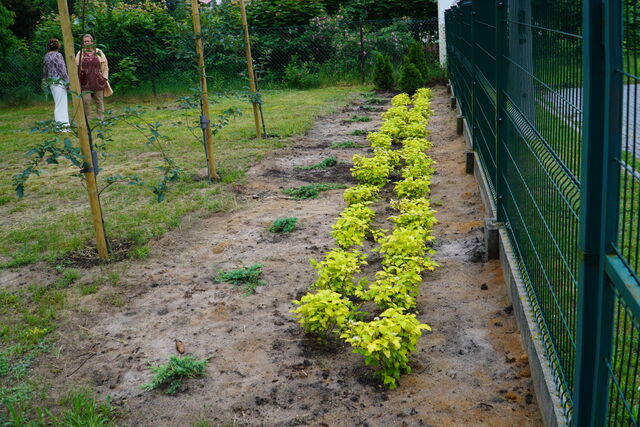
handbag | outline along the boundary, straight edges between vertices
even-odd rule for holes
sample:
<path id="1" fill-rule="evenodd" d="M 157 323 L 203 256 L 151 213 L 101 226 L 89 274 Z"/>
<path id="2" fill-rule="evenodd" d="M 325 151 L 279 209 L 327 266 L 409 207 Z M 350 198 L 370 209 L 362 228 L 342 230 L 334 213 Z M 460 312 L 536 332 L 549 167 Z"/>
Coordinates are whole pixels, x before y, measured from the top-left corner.
<path id="1" fill-rule="evenodd" d="M 103 90 L 103 95 L 104 97 L 108 97 L 112 95 L 113 93 L 113 91 L 110 85 L 108 80 L 105 80 L 106 85 L 104 89 Z"/>

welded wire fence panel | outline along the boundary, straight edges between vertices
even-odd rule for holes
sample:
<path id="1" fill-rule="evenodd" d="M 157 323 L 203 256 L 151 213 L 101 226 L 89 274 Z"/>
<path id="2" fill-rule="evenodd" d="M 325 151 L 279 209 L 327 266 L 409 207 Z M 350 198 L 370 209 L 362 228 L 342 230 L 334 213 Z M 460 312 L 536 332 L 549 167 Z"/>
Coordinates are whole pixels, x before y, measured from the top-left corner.
<path id="1" fill-rule="evenodd" d="M 468 32 L 471 28 L 471 2 L 465 2 L 449 11 L 445 17 L 448 37 L 452 40 L 447 45 L 447 64 L 451 81 L 455 91 L 455 96 L 459 99 L 460 107 L 463 116 L 467 117 L 471 117 L 472 113 L 472 66 L 471 47 Z"/>
<path id="2" fill-rule="evenodd" d="M 460 87 L 459 94 L 456 94 L 460 99 L 461 108 L 463 116 L 471 118 L 473 114 L 473 106 L 472 102 L 473 90 L 473 46 L 470 36 L 473 28 L 472 17 L 472 1 L 463 1 L 459 7 L 459 18 L 457 23 L 459 35 L 457 39 L 457 48 L 460 52 L 459 57 L 459 68 L 460 76 L 458 80 Z"/>
<path id="3" fill-rule="evenodd" d="M 622 73 L 622 95 L 623 99 L 621 141 L 621 157 L 619 163 L 621 175 L 621 195 L 619 225 L 619 235 L 617 249 L 637 277 L 639 272 L 640 260 L 639 254 L 640 248 L 638 244 L 640 233 L 640 159 L 640 76 L 640 22 L 640 6 L 636 1 L 626 0 L 624 4 L 624 36 L 622 49 L 623 59 L 623 70 L 617 72 Z"/>
<path id="4" fill-rule="evenodd" d="M 640 418 L 639 412 L 640 402 L 640 377 L 640 372 L 638 368 L 640 351 L 640 326 L 637 315 L 629 306 L 625 297 L 615 290 L 615 320 L 613 326 L 613 341 L 612 356 L 608 362 L 611 378 L 609 392 L 608 425 L 638 425 Z"/>
<path id="5" fill-rule="evenodd" d="M 640 420 L 640 28 L 640 3 L 636 0 L 586 1 L 552 0 L 523 0 L 473 1 L 472 31 L 463 31 L 470 1 L 459 3 L 446 13 L 448 64 L 451 81 L 465 118 L 472 126 L 473 143 L 493 191 L 497 207 L 516 254 L 529 303 L 542 334 L 542 339 L 567 420 L 596 425 L 638 425 Z M 606 200 L 603 205 L 586 206 L 590 200 Z M 586 71 L 590 99 L 584 100 Z M 590 301 L 577 295 L 597 295 L 597 301 Z M 585 45 L 586 36 L 600 41 Z M 604 57 L 608 64 L 599 70 L 600 59 Z M 490 117 L 493 113 L 498 127 L 492 127 Z M 602 212 L 597 216 L 586 214 L 594 209 Z M 490 28 L 496 36 L 491 47 Z M 497 167 L 494 183 L 490 169 Z M 471 60 L 471 77 L 465 62 Z M 598 17 L 592 21 L 583 21 L 583 17 Z M 603 172 L 592 173 L 593 168 L 602 168 Z M 583 122 L 586 112 L 591 119 Z M 585 292 L 586 288 L 603 290 Z"/>
<path id="6" fill-rule="evenodd" d="M 580 178 L 581 106 L 575 95 L 582 88 L 580 21 L 570 21 L 574 13 L 580 15 L 580 2 L 570 2 L 514 0 L 510 2 L 506 13 L 508 37 L 507 70 L 508 79 L 505 85 L 505 129 L 502 144 L 505 161 L 503 172 L 505 184 L 504 211 L 510 233 L 520 255 L 532 302 L 539 308 L 539 320 L 548 356 L 558 384 L 558 390 L 567 408 L 572 407 L 573 381 L 576 358 L 576 327 L 578 268 L 578 253 Z"/>
<path id="7" fill-rule="evenodd" d="M 496 202 L 500 196 L 499 208 L 516 252 L 531 304 L 541 330 L 546 351 L 567 415 L 571 412 L 576 352 L 576 315 L 579 257 L 578 251 L 582 106 L 581 102 L 582 70 L 581 2 L 512 0 L 503 3 L 506 9 L 502 15 L 498 15 L 499 1 L 476 0 L 462 3 L 448 12 L 452 18 L 446 29 L 457 33 L 464 23 L 464 7 L 473 8 L 472 29 L 461 32 L 459 37 L 447 38 L 450 53 L 472 59 L 472 78 L 464 74 L 469 67 L 455 66 L 449 68 L 455 92 L 467 121 L 472 124 L 473 144 Z M 502 118 L 502 138 L 496 142 L 496 110 L 497 94 L 496 67 L 502 67 L 504 104 L 499 106 Z M 497 16 L 502 16 L 504 33 L 496 38 Z M 503 40 L 504 57 L 497 58 L 497 40 Z M 503 180 L 504 194 L 495 194 L 498 179 Z M 498 150 L 502 150 L 502 163 L 498 166 Z M 473 81 L 470 88 L 464 81 Z"/>
<path id="8" fill-rule="evenodd" d="M 496 25 L 495 0 L 478 0 L 473 2 L 472 22 L 473 26 L 473 69 L 474 77 L 473 82 L 472 129 L 475 147 L 480 158 L 492 195 L 495 200 L 496 174 L 496 131 L 495 127 L 496 87 L 495 83 L 496 77 L 496 54 L 495 37 Z"/>
<path id="9" fill-rule="evenodd" d="M 640 63 L 640 6 L 636 0 L 617 0 L 613 12 L 623 16 L 616 16 L 616 20 L 622 23 L 622 35 L 617 46 L 611 46 L 619 55 L 620 63 L 613 69 L 615 90 L 621 98 L 621 103 L 618 107 L 619 117 L 612 117 L 612 125 L 616 126 L 617 138 L 613 143 L 619 144 L 619 154 L 616 167 L 619 171 L 620 205 L 619 203 L 617 241 L 614 245 L 615 254 L 622 262 L 622 275 L 626 275 L 626 286 L 618 280 L 613 280 L 616 303 L 612 330 L 613 344 L 611 355 L 607 362 L 610 374 L 608 425 L 638 425 L 640 420 L 640 371 L 639 367 L 640 345 L 640 332 L 638 300 L 629 295 L 626 289 L 640 289 L 639 267 L 640 261 L 640 125 Z M 613 274 L 621 274 L 614 270 Z"/>

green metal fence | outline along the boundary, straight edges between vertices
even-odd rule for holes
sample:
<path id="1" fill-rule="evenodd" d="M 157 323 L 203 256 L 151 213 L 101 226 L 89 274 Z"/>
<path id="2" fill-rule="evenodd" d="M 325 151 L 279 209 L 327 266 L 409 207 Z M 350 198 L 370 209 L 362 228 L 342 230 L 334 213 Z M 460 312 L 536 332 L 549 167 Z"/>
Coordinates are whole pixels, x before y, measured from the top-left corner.
<path id="1" fill-rule="evenodd" d="M 638 425 L 640 406 L 640 127 L 639 57 L 640 47 L 640 3 L 636 0 L 465 0 L 446 11 L 447 57 L 450 79 L 493 199 L 498 221 L 504 226 L 515 253 L 530 305 L 542 334 L 542 339 L 567 420 L 577 425 Z"/>

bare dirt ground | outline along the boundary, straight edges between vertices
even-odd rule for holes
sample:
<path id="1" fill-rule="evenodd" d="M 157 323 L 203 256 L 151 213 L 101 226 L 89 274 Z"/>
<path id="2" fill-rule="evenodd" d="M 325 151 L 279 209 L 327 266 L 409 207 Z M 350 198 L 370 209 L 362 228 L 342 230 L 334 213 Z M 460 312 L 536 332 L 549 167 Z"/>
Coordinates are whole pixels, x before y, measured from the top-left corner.
<path id="1" fill-rule="evenodd" d="M 429 126 L 434 147 L 429 153 L 438 163 L 431 194 L 440 223 L 435 229 L 438 270 L 426 274 L 418 302 L 419 320 L 432 326 L 432 332 L 423 334 L 414 357 L 412 374 L 403 376 L 396 390 L 381 389 L 359 355 L 352 354 L 347 346 L 324 347 L 307 338 L 290 316 L 291 300 L 305 294 L 316 277 L 308 258 L 319 258 L 335 245 L 329 231 L 344 206 L 341 189 L 324 192 L 316 199 L 297 201 L 284 197 L 280 189 L 316 182 L 354 183 L 349 172 L 352 154 L 367 152 L 364 137 L 347 135 L 355 129 L 375 130 L 380 124 L 380 112 L 367 113 L 354 103 L 335 115 L 319 118 L 308 134 L 294 138 L 290 147 L 271 153 L 249 171 L 245 184 L 237 186 L 238 210 L 192 221 L 151 244 L 151 258 L 128 265 L 117 291 L 124 304 L 120 307 L 105 303 L 111 288 L 81 298 L 58 331 L 60 354 L 49 355 L 39 362 L 38 373 L 53 385 L 50 395 L 60 395 L 73 386 L 88 385 L 121 409 L 120 426 L 183 426 L 207 419 L 211 425 L 317 426 L 542 425 L 528 367 L 497 261 L 484 262 L 482 238 L 483 210 L 475 181 L 464 169 L 464 142 L 455 133 L 455 115 L 449 108 L 445 88 L 436 86 L 432 103 L 434 113 Z M 175 339 L 183 341 L 187 354 L 210 358 L 205 377 L 187 380 L 179 394 L 170 397 L 161 391 L 143 391 L 139 387 L 151 379 L 148 363 L 162 363 L 176 353 Z M 256 264 L 264 264 L 263 277 L 268 283 L 250 297 L 226 283 L 214 283 L 215 272 Z M 273 219 L 298 216 L 301 227 L 292 233 L 277 236 L 267 230 Z M 316 163 L 332 154 L 342 161 L 332 169 L 312 171 L 295 168 Z M 362 147 L 351 149 L 330 149 L 330 143 L 357 140 Z M 353 114 L 368 114 L 375 119 L 368 123 L 344 123 Z"/>

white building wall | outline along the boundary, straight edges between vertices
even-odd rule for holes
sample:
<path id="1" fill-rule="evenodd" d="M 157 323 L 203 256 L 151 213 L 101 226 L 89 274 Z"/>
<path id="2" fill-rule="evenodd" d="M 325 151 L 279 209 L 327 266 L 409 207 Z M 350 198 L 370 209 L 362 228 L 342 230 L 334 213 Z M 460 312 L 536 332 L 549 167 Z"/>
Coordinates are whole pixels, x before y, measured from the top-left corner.
<path id="1" fill-rule="evenodd" d="M 443 66 L 446 61 L 446 41 L 445 22 L 445 18 L 444 14 L 445 10 L 449 9 L 457 0 L 438 0 L 438 14 L 439 36 L 439 54 L 440 62 Z"/>

